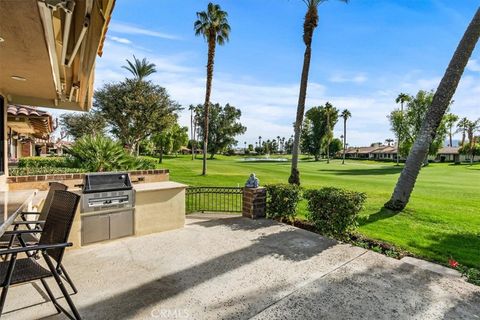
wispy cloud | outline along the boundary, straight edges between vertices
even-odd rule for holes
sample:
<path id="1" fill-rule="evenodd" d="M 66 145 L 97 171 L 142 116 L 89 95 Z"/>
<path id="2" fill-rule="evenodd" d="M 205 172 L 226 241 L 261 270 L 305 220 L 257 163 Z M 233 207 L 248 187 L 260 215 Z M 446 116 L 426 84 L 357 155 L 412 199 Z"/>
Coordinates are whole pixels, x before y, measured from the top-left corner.
<path id="1" fill-rule="evenodd" d="M 109 37 L 110 40 L 120 43 L 125 44 L 130 44 L 132 43 L 129 39 L 125 38 L 118 37 L 114 36 Z"/>
<path id="2" fill-rule="evenodd" d="M 480 62 L 476 59 L 470 59 L 466 67 L 469 70 L 475 72 L 480 72 Z"/>
<path id="3" fill-rule="evenodd" d="M 347 82 L 359 84 L 366 82 L 368 78 L 365 74 L 359 73 L 361 74 L 351 75 L 346 75 L 339 73 L 335 74 L 333 74 L 329 79 L 330 82 L 337 83 L 347 83 Z"/>
<path id="4" fill-rule="evenodd" d="M 387 117 L 391 110 L 396 107 L 395 99 L 399 92 L 414 94 L 421 89 L 428 90 L 435 89 L 441 79 L 438 74 L 427 78 L 422 70 L 413 70 L 403 75 L 385 75 L 385 79 L 371 92 L 358 91 L 354 92 L 333 91 L 334 84 L 327 86 L 322 83 L 311 82 L 308 87 L 307 108 L 330 101 L 338 109 L 348 108 L 353 115 L 348 124 L 348 143 L 353 146 L 369 145 L 371 142 L 384 140 L 392 137 Z M 299 88 L 298 82 L 267 83 L 247 73 L 233 75 L 227 72 L 218 72 L 215 77 L 211 101 L 223 104 L 230 103 L 242 110 L 242 123 L 248 128 L 245 134 L 236 139 L 242 143 L 246 141 L 250 143 L 256 140 L 258 136 L 272 138 L 278 135 L 288 138 L 293 132 L 293 123 L 295 119 Z M 205 71 L 203 65 L 191 67 L 191 57 L 189 52 L 178 52 L 168 55 L 117 42 L 111 39 L 105 43 L 107 47 L 103 56 L 97 63 L 95 84 L 97 88 L 106 82 L 123 80 L 129 73 L 120 67 L 125 64 L 125 60 L 134 54 L 138 57 L 144 57 L 157 65 L 157 72 L 148 78 L 166 88 L 172 98 L 184 105 L 203 103 L 205 92 Z M 480 93 L 480 79 L 476 73 L 462 78 L 450 111 L 473 119 L 478 118 L 478 105 L 477 98 Z M 180 114 L 180 124 L 187 126 L 190 122 L 190 116 L 187 109 Z M 341 122 L 335 127 L 335 136 L 343 135 Z M 350 78 L 363 75 L 357 74 Z"/>
<path id="5" fill-rule="evenodd" d="M 171 40 L 176 40 L 180 39 L 178 36 L 171 34 L 149 29 L 139 26 L 124 23 L 115 21 L 112 21 L 109 26 L 109 31 L 115 32 L 123 34 L 138 35 L 142 35 L 154 37 Z"/>

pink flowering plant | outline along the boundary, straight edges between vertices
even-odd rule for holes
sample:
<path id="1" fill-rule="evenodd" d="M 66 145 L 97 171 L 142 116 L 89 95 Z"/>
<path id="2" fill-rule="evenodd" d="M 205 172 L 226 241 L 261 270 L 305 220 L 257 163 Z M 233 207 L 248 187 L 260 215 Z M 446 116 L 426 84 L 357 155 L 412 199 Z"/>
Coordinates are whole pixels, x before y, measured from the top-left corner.
<path id="1" fill-rule="evenodd" d="M 467 282 L 480 286 L 480 269 L 467 267 L 462 265 L 457 261 L 452 258 L 451 257 L 448 261 L 449 266 L 459 271 L 462 275 L 462 276 L 466 278 Z"/>

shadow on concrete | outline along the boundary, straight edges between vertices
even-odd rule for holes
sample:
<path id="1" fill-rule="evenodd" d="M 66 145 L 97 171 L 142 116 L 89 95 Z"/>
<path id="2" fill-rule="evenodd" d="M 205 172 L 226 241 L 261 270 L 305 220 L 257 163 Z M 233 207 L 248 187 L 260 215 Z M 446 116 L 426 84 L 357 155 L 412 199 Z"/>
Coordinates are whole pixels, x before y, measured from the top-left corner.
<path id="1" fill-rule="evenodd" d="M 448 320 L 459 319 L 480 319 L 480 293 L 473 293 L 468 296 L 468 298 L 456 302 L 456 304 L 447 311 L 444 315 L 442 319 Z"/>
<path id="2" fill-rule="evenodd" d="M 214 278 L 236 269 L 240 268 L 264 257 L 270 256 L 297 262 L 310 258 L 335 245 L 336 241 L 320 239 L 316 234 L 306 232 L 302 233 L 295 229 L 271 234 L 255 239 L 250 246 L 228 253 L 205 262 L 151 281 L 134 289 L 117 294 L 107 299 L 98 301 L 83 308 L 79 311 L 86 319 L 95 318 L 99 315 L 109 315 L 105 319 L 127 319 L 134 318 L 136 313 L 147 308 L 151 308 L 160 303 L 179 294 L 192 289 Z M 143 269 L 138 272 L 145 272 Z"/>
<path id="3" fill-rule="evenodd" d="M 229 228 L 234 231 L 243 230 L 258 230 L 258 229 L 271 227 L 279 223 L 272 220 L 263 219 L 259 219 L 253 220 L 239 216 L 226 217 L 223 215 L 219 215 L 219 218 L 211 219 L 216 215 L 212 214 L 208 214 L 204 220 L 196 222 L 189 223 L 193 225 L 198 225 L 206 228 L 219 227 L 225 227 Z M 202 214 L 189 215 L 189 218 L 198 219 L 202 219 Z M 248 221 L 248 223 L 245 222 Z"/>
<path id="4" fill-rule="evenodd" d="M 248 298 L 249 304 L 239 304 L 234 313 L 229 314 L 224 318 L 231 319 L 306 319 L 434 319 L 475 319 L 475 315 L 479 315 L 480 309 L 479 296 L 470 294 L 468 300 L 463 299 L 465 295 L 454 291 L 447 295 L 444 291 L 449 288 L 450 284 L 439 284 L 443 281 L 440 276 L 414 267 L 408 264 L 402 264 L 396 267 L 386 266 L 376 266 L 365 271 L 355 272 L 351 270 L 349 266 L 343 267 L 321 278 L 316 279 L 292 292 L 286 292 L 275 301 L 263 306 L 254 302 L 261 301 L 265 293 L 261 291 L 252 293 Z M 445 307 L 453 302 L 456 306 L 449 309 Z M 221 305 L 213 305 L 213 308 L 221 308 Z M 271 290 L 270 295 L 276 293 Z M 257 309 L 251 308 L 253 304 Z M 240 297 L 236 301 L 242 301 Z M 242 313 L 242 317 L 237 316 Z"/>

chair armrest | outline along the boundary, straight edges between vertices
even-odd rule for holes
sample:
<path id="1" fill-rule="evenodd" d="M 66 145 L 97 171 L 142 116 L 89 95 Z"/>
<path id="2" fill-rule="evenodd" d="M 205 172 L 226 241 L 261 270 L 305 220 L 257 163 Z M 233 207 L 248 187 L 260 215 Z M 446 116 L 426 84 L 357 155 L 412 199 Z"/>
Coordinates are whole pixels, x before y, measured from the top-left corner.
<path id="1" fill-rule="evenodd" d="M 40 212 L 31 212 L 23 211 L 25 212 L 21 212 L 20 215 L 40 215 Z"/>
<path id="2" fill-rule="evenodd" d="M 19 230 L 5 231 L 4 235 L 16 235 L 36 233 L 41 233 L 42 231 L 43 230 L 35 229 L 31 229 L 27 230 Z"/>
<path id="3" fill-rule="evenodd" d="M 38 220 L 36 221 L 15 221 L 11 224 L 16 225 L 25 225 L 34 224 L 38 224 L 42 225 L 46 223 L 45 222 L 44 220 Z"/>
<path id="4" fill-rule="evenodd" d="M 69 243 L 50 244 L 38 245 L 23 247 L 19 247 L 8 249 L 0 249 L 0 255 L 10 254 L 14 254 L 19 253 L 31 251 L 42 251 L 46 250 L 51 249 L 63 248 L 72 246 L 73 244 L 69 242 Z"/>

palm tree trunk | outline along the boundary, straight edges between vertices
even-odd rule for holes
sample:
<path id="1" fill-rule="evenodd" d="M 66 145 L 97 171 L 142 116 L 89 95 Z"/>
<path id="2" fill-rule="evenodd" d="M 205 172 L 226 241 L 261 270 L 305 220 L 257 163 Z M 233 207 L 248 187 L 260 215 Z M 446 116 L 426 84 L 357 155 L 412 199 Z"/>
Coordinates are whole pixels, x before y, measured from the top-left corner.
<path id="1" fill-rule="evenodd" d="M 327 113 L 327 143 L 326 150 L 327 160 L 327 164 L 331 163 L 330 162 L 329 146 L 330 144 L 330 115 L 331 114 Z"/>
<path id="2" fill-rule="evenodd" d="M 209 38 L 208 49 L 207 75 L 206 90 L 204 109 L 204 133 L 203 158 L 203 162 L 202 175 L 206 175 L 207 171 L 207 161 L 208 139 L 209 113 L 210 101 L 211 90 L 213 77 L 214 64 L 215 50 L 215 46 L 216 42 L 215 37 L 211 35 Z"/>
<path id="3" fill-rule="evenodd" d="M 459 44 L 441 81 L 434 96 L 423 123 L 419 134 L 411 150 L 391 198 L 385 205 L 386 208 L 398 211 L 403 210 L 408 203 L 424 159 L 427 155 L 431 144 L 435 137 L 438 128 L 454 94 L 467 63 L 471 55 L 480 36 L 480 7 L 472 20 Z"/>
<path id="4" fill-rule="evenodd" d="M 400 146 L 401 134 L 399 131 L 397 139 L 397 166 L 399 166 L 400 154 Z M 404 103 L 405 102 L 401 101 L 401 105 L 402 125 L 403 127 L 403 107 Z"/>
<path id="5" fill-rule="evenodd" d="M 292 155 L 291 174 L 289 178 L 289 183 L 292 184 L 300 185 L 300 175 L 298 169 L 299 145 L 300 141 L 301 129 L 303 121 L 305 109 L 305 105 L 309 72 L 310 63 L 311 59 L 311 46 L 307 44 L 304 56 L 304 60 L 302 72 L 300 90 L 295 123 L 294 132 L 294 138 L 292 150 Z"/>
<path id="6" fill-rule="evenodd" d="M 193 139 L 193 143 L 192 147 L 193 151 L 194 159 L 196 159 L 196 148 L 197 140 L 196 142 L 197 136 L 197 123 L 194 119 Z"/>
<path id="7" fill-rule="evenodd" d="M 301 131 L 304 115 L 309 73 L 311 57 L 311 45 L 314 31 L 318 23 L 318 13 L 316 5 L 310 5 L 308 8 L 305 18 L 303 39 L 306 47 L 305 50 L 304 57 L 298 101 L 296 119 L 294 129 L 294 139 L 292 149 L 292 157 L 291 174 L 288 180 L 290 184 L 300 185 L 300 174 L 298 168 L 299 147 L 300 143 Z"/>
<path id="8" fill-rule="evenodd" d="M 194 160 L 194 136 L 193 119 L 193 107 L 191 110 L 191 124 L 190 128 L 191 134 L 191 154 L 192 156 L 191 160 Z"/>
<path id="9" fill-rule="evenodd" d="M 347 120 L 345 117 L 344 122 L 344 133 L 343 150 L 343 155 L 342 164 L 345 164 L 346 145 L 346 124 Z"/>

